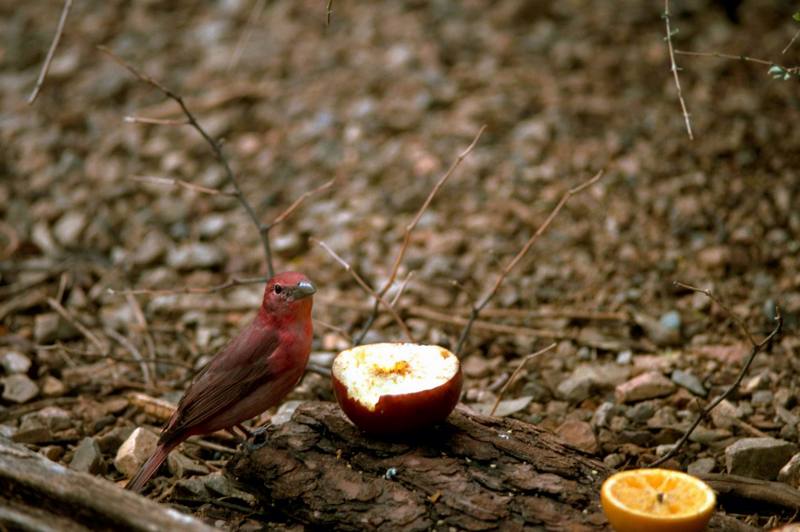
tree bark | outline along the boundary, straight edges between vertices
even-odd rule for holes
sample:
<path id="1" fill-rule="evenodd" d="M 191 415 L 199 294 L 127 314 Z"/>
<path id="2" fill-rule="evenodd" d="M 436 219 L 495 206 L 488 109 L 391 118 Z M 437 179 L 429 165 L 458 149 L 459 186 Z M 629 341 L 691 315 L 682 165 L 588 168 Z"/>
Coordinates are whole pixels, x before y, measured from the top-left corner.
<path id="1" fill-rule="evenodd" d="M 289 517 L 314 526 L 351 530 L 423 530 L 453 527 L 465 530 L 505 529 L 514 531 L 540 526 L 550 530 L 594 530 L 608 527 L 599 505 L 599 486 L 609 472 L 602 463 L 560 441 L 556 436 L 535 426 L 508 418 L 484 417 L 459 407 L 445 423 L 402 441 L 381 440 L 364 434 L 353 426 L 334 403 L 311 402 L 300 406 L 289 423 L 267 429 L 267 444 L 257 450 L 244 450 L 227 465 L 230 472 L 273 510 L 278 509 Z"/>
<path id="2" fill-rule="evenodd" d="M 161 530 L 182 531 L 207 531 L 214 530 L 196 519 L 127 491 L 103 479 L 71 470 L 0 436 L 0 529 L 50 531 L 118 530 L 153 531 Z"/>

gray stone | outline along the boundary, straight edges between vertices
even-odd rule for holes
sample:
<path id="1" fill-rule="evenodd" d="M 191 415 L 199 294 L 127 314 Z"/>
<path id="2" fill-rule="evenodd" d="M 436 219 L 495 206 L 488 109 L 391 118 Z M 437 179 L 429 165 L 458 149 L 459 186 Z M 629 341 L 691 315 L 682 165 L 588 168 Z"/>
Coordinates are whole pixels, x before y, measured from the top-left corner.
<path id="1" fill-rule="evenodd" d="M 210 268 L 222 265 L 226 258 L 225 253 L 217 247 L 208 244 L 200 243 L 183 244 L 169 251 L 167 258 L 168 265 L 176 269 L 183 270 L 201 269 Z"/>
<path id="2" fill-rule="evenodd" d="M 687 472 L 692 475 L 702 475 L 712 473 L 716 466 L 716 462 L 713 458 L 707 457 L 705 458 L 701 458 L 689 464 L 687 468 Z"/>
<path id="3" fill-rule="evenodd" d="M 612 453 L 603 457 L 603 461 L 606 466 L 611 469 L 616 469 L 622 465 L 626 460 L 625 456 L 621 454 L 617 453 Z"/>
<path id="4" fill-rule="evenodd" d="M 298 406 L 302 404 L 305 401 L 297 400 L 290 400 L 282 403 L 275 414 L 270 420 L 271 425 L 281 425 L 291 420 L 291 418 Z"/>
<path id="5" fill-rule="evenodd" d="M 722 440 L 731 436 L 731 431 L 724 429 L 710 429 L 701 424 L 697 426 L 690 436 L 689 439 L 690 441 L 706 445 Z"/>
<path id="6" fill-rule="evenodd" d="M 46 344 L 51 343 L 56 340 L 67 340 L 75 337 L 79 332 L 70 324 L 64 320 L 56 313 L 46 313 L 37 315 L 34 321 L 34 337 L 37 343 L 42 344 Z"/>
<path id="7" fill-rule="evenodd" d="M 103 463 L 101 451 L 96 441 L 92 438 L 84 438 L 76 448 L 72 459 L 70 463 L 70 467 L 75 470 L 92 474 L 97 474 L 101 472 Z"/>
<path id="8" fill-rule="evenodd" d="M 655 413 L 655 407 L 652 402 L 642 402 L 628 408 L 626 414 L 629 419 L 638 423 L 646 423 Z"/>
<path id="9" fill-rule="evenodd" d="M 615 396 L 618 402 L 622 403 L 629 402 L 633 402 L 661 397 L 671 394 L 675 390 L 675 385 L 660 373 L 655 371 L 642 374 L 628 381 L 617 386 L 615 392 Z"/>
<path id="10" fill-rule="evenodd" d="M 168 469 L 173 476 L 177 478 L 182 478 L 190 474 L 209 474 L 209 469 L 205 465 L 201 464 L 181 453 L 176 451 L 173 451 L 168 455 L 167 460 Z"/>
<path id="11" fill-rule="evenodd" d="M 41 382 L 41 392 L 44 397 L 59 397 L 65 393 L 66 389 L 63 383 L 58 379 L 50 375 L 46 375 Z"/>
<path id="12" fill-rule="evenodd" d="M 31 362 L 29 358 L 22 354 L 16 351 L 8 351 L 0 355 L 0 363 L 7 374 L 27 373 L 31 366 Z"/>
<path id="13" fill-rule="evenodd" d="M 598 444 L 591 426 L 588 422 L 571 419 L 561 424 L 555 431 L 564 441 L 577 448 L 590 453 L 594 453 L 598 451 Z"/>
<path id="14" fill-rule="evenodd" d="M 16 403 L 25 403 L 36 397 L 39 393 L 39 389 L 35 382 L 23 374 L 15 374 L 0 379 L 0 383 L 3 387 L 2 399 Z"/>
<path id="15" fill-rule="evenodd" d="M 48 406 L 39 410 L 23 416 L 21 420 L 20 428 L 26 430 L 39 426 L 47 427 L 51 431 L 56 432 L 72 428 L 73 425 L 70 413 L 63 409 L 55 406 Z"/>
<path id="16" fill-rule="evenodd" d="M 797 451 L 797 447 L 793 444 L 786 441 L 768 437 L 761 438 L 744 438 L 725 448 L 726 467 L 729 474 L 737 475 L 766 480 L 773 480 L 777 477 L 780 470 L 792 457 Z"/>
<path id="17" fill-rule="evenodd" d="M 118 449 L 114 462 L 115 467 L 129 478 L 133 476 L 142 464 L 146 461 L 156 448 L 158 436 L 140 427 L 133 431 L 129 437 Z"/>
<path id="18" fill-rule="evenodd" d="M 237 499 L 251 505 L 256 505 L 256 499 L 254 495 L 237 488 L 231 480 L 220 471 L 218 471 L 203 477 L 205 486 L 208 490 L 217 494 L 223 497 Z"/>
<path id="19" fill-rule="evenodd" d="M 34 322 L 34 336 L 37 343 L 42 344 L 52 343 L 55 339 L 56 341 L 60 318 L 58 314 L 54 313 L 47 313 L 37 315 Z"/>
<path id="20" fill-rule="evenodd" d="M 767 406 L 771 404 L 773 400 L 773 395 L 772 391 L 768 390 L 757 390 L 752 394 L 751 401 L 752 406 Z"/>
<path id="21" fill-rule="evenodd" d="M 160 259 L 166 251 L 169 240 L 158 231 L 154 230 L 147 234 L 141 242 L 136 248 L 132 254 L 131 258 L 131 262 L 136 265 L 143 266 L 151 265 Z"/>
<path id="22" fill-rule="evenodd" d="M 201 237 L 207 239 L 212 239 L 220 235 L 224 230 L 227 224 L 227 220 L 226 217 L 220 214 L 212 214 L 203 218 L 198 225 L 198 230 Z M 273 249 L 279 250 L 273 246 Z"/>
<path id="23" fill-rule="evenodd" d="M 467 377 L 474 378 L 481 378 L 491 374 L 491 368 L 488 362 L 484 356 L 476 354 L 466 358 L 462 364 L 462 370 Z"/>
<path id="24" fill-rule="evenodd" d="M 678 385 L 688 390 L 694 394 L 705 398 L 708 392 L 705 388 L 700 380 L 693 374 L 684 370 L 676 369 L 671 373 L 671 380 Z"/>
<path id="25" fill-rule="evenodd" d="M 87 222 L 87 215 L 82 211 L 75 211 L 66 212 L 56 223 L 53 231 L 59 243 L 66 247 L 77 247 L 79 243 L 78 239 L 85 227 Z"/>
<path id="26" fill-rule="evenodd" d="M 557 388 L 557 394 L 564 399 L 574 402 L 579 402 L 588 398 L 592 393 L 594 385 L 594 379 L 590 376 L 585 376 L 574 375 L 562 381 Z"/>
<path id="27" fill-rule="evenodd" d="M 736 420 L 740 418 L 740 414 L 736 407 L 729 401 L 725 399 L 718 404 L 711 412 L 711 417 L 715 426 L 728 429 L 732 427 L 736 424 Z"/>
<path id="28" fill-rule="evenodd" d="M 616 358 L 616 363 L 622 365 L 630 364 L 632 360 L 633 356 L 632 351 L 626 350 L 619 353 Z"/>
<path id="29" fill-rule="evenodd" d="M 605 401 L 595 411 L 592 418 L 592 426 L 595 430 L 604 427 L 608 426 L 610 420 L 616 409 L 616 405 L 609 401 Z"/>

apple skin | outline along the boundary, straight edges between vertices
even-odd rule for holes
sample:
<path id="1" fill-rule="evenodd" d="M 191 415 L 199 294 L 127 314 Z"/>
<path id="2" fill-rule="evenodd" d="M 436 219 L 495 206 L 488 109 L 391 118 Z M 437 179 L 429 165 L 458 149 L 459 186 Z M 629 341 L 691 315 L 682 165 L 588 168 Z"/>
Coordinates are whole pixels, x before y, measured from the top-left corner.
<path id="1" fill-rule="evenodd" d="M 429 427 L 445 420 L 455 407 L 459 400 L 462 387 L 462 374 L 460 364 L 457 373 L 446 382 L 434 388 L 412 393 L 396 395 L 385 395 L 381 397 L 372 411 L 348 395 L 345 385 L 334 374 L 332 378 L 334 393 L 340 406 L 348 418 L 358 427 L 368 433 L 379 435 L 396 435 L 413 432 Z"/>

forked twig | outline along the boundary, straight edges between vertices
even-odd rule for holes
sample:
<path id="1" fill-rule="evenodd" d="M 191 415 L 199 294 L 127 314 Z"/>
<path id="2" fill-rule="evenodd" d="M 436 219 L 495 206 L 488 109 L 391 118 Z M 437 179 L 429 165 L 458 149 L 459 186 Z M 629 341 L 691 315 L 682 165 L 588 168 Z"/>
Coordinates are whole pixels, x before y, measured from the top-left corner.
<path id="1" fill-rule="evenodd" d="M 718 298 L 714 297 L 709 290 L 702 289 L 675 281 L 675 285 L 706 295 L 723 309 L 741 328 L 751 343 L 752 349 L 735 380 L 722 394 L 706 406 L 683 435 L 666 454 L 652 463 L 649 467 L 657 467 L 673 457 L 689 439 L 693 431 L 710 413 L 721 402 L 731 396 L 738 387 L 749 369 L 757 354 L 770 344 L 783 328 L 783 318 L 778 307 L 776 305 L 776 327 L 761 342 L 757 342 L 739 317 L 734 314 L 729 308 L 721 303 Z"/>
<path id="2" fill-rule="evenodd" d="M 525 356 L 511 375 L 500 391 L 496 400 L 490 412 L 489 416 L 494 416 L 497 409 L 506 391 L 525 365 L 531 360 L 539 356 L 556 347 L 557 343 L 553 343 L 548 346 L 534 353 Z"/>
<path id="3" fill-rule="evenodd" d="M 691 126 L 690 117 L 683 96 L 678 73 L 679 69 L 675 60 L 675 53 L 672 42 L 672 38 L 673 32 L 671 28 L 670 21 L 669 0 L 665 0 L 665 7 L 662 15 L 665 21 L 666 31 L 666 40 L 668 48 L 670 60 L 670 70 L 672 71 L 686 127 L 689 138 L 693 140 L 693 134 Z"/>
<path id="4" fill-rule="evenodd" d="M 37 98 L 48 72 L 64 30 L 66 20 L 70 11 L 72 4 L 72 0 L 65 0 L 64 4 L 54 37 L 52 41 L 36 83 L 27 101 L 28 105 L 32 105 Z"/>
<path id="5" fill-rule="evenodd" d="M 350 264 L 341 257 L 324 242 L 313 237 L 308 240 L 321 247 L 350 274 L 363 290 L 386 308 L 411 342 L 414 342 L 413 335 L 408 327 L 391 304 L 382 296 L 369 286 L 359 274 L 352 268 Z"/>
<path id="6" fill-rule="evenodd" d="M 590 187 L 600 180 L 603 174 L 603 169 L 587 181 L 567 191 L 545 220 L 520 250 L 504 268 L 487 294 L 479 301 L 472 306 L 469 317 L 456 345 L 455 354 L 459 356 L 474 323 L 480 313 L 488 304 L 495 295 L 503 282 L 512 269 L 519 263 L 536 241 L 550 225 L 560 211 L 571 197 Z"/>
<path id="7" fill-rule="evenodd" d="M 274 271 L 271 248 L 269 237 L 269 226 L 260 222 L 252 206 L 246 198 L 239 184 L 238 180 L 222 150 L 221 145 L 209 135 L 207 131 L 201 126 L 180 95 L 169 89 L 153 78 L 144 74 L 104 46 L 99 46 L 98 49 L 107 55 L 113 60 L 125 68 L 139 80 L 159 90 L 168 98 L 176 102 L 187 119 L 189 124 L 193 128 L 201 135 L 212 150 L 219 163 L 223 166 L 228 183 L 234 187 L 234 194 L 259 232 L 266 259 L 269 278 L 274 276 Z"/>
<path id="8" fill-rule="evenodd" d="M 466 157 L 472 152 L 486 128 L 485 124 L 480 129 L 468 147 L 460 153 L 456 159 L 442 177 L 438 180 L 413 219 L 405 228 L 403 240 L 402 244 L 393 264 L 389 277 L 382 287 L 377 293 L 381 298 L 385 295 L 396 279 L 401 264 L 410 242 L 412 232 L 415 228 L 433 200 L 434 197 L 452 175 Z M 376 299 L 369 317 L 364 327 L 361 332 L 354 341 L 354 345 L 359 345 L 363 340 L 377 317 L 379 309 L 379 300 Z"/>

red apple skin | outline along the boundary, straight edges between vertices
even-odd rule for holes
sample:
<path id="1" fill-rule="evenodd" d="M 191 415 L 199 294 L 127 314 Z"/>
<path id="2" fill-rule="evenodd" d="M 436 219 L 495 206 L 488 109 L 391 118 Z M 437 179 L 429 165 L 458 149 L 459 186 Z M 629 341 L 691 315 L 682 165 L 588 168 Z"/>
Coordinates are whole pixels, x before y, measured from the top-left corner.
<path id="1" fill-rule="evenodd" d="M 348 395 L 346 387 L 334 374 L 332 378 L 334 393 L 340 406 L 348 418 L 358 427 L 366 432 L 378 435 L 395 435 L 414 432 L 445 420 L 455 407 L 459 400 L 462 387 L 462 373 L 459 366 L 458 372 L 447 382 L 435 388 L 413 393 L 398 395 L 385 395 L 380 398 L 373 412 Z"/>

